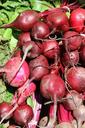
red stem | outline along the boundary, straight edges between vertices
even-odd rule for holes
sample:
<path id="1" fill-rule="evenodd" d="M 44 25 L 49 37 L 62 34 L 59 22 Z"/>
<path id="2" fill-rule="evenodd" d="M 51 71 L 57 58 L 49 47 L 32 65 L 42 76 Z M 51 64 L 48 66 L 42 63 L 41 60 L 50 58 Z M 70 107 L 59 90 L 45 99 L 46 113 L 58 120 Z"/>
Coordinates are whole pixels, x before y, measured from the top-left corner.
<path id="1" fill-rule="evenodd" d="M 33 108 L 34 116 L 32 120 L 28 123 L 28 128 L 36 128 L 39 120 L 41 110 L 42 106 L 39 102 L 38 103 L 35 97 L 35 94 L 33 94 L 32 97 L 34 103 L 35 103 Z"/>
<path id="2" fill-rule="evenodd" d="M 17 103 L 19 105 L 23 103 L 26 99 L 27 97 L 31 95 L 35 92 L 36 88 L 33 84 L 32 86 L 31 83 L 33 79 L 29 80 L 29 78 L 22 87 L 18 88 L 18 89 L 15 93 L 15 94 L 11 103 L 13 105 Z"/>
<path id="3" fill-rule="evenodd" d="M 69 11 L 65 8 L 61 7 L 57 8 L 52 8 L 48 10 L 44 11 L 40 13 L 39 14 L 40 17 L 43 17 L 49 15 L 54 12 L 60 12 L 60 9 L 62 11 L 66 11 L 64 12 Z"/>
<path id="4" fill-rule="evenodd" d="M 71 111 L 69 111 L 66 109 L 65 108 L 63 105 L 64 104 L 59 104 L 58 109 L 58 119 L 59 123 L 65 122 L 69 122 L 70 123 L 73 119 L 73 115 L 72 117 Z"/>

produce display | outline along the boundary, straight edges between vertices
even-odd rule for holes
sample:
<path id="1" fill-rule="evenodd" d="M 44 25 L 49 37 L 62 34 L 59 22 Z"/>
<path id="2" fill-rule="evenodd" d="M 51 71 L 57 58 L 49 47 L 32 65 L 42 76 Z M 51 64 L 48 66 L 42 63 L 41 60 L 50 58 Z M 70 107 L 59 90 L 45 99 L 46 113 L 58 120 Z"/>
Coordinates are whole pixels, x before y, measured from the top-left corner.
<path id="1" fill-rule="evenodd" d="M 65 0 L 18 0 L 1 0 L 0 5 L 0 128 L 85 128 L 85 1 L 81 0 L 71 0 L 73 1 Z"/>

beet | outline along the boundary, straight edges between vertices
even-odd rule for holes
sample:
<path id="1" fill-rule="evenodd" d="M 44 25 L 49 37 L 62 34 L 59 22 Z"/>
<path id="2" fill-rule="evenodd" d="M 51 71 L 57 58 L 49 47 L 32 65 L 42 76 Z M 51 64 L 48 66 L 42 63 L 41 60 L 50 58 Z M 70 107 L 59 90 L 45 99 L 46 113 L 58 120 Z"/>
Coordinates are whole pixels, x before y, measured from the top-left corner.
<path id="1" fill-rule="evenodd" d="M 48 61 L 45 56 L 41 55 L 36 58 L 30 61 L 29 66 L 30 70 L 30 74 L 31 78 L 33 78 L 37 80 L 39 80 L 45 75 L 49 73 L 49 69 L 48 71 L 49 66 Z"/>
<path id="2" fill-rule="evenodd" d="M 28 52 L 27 57 L 30 58 L 34 58 L 40 55 L 43 51 L 43 47 L 41 43 L 40 42 L 28 41 L 23 45 L 22 49 L 25 54 L 25 52 L 26 48 L 30 46 L 31 44 L 32 46 L 32 47 L 30 51 Z"/>
<path id="3" fill-rule="evenodd" d="M 28 32 L 24 32 L 20 34 L 19 33 L 18 40 L 18 44 L 19 46 L 23 46 L 27 41 L 31 41 L 30 33 Z"/>
<path id="4" fill-rule="evenodd" d="M 72 88 L 73 89 L 79 92 L 84 92 L 85 90 L 85 68 L 83 67 L 72 67 L 69 69 L 68 70 L 66 73 L 66 79 L 68 83 Z"/>
<path id="5" fill-rule="evenodd" d="M 79 54 L 78 50 L 73 51 L 69 52 L 69 56 L 68 53 L 65 52 L 61 58 L 61 61 L 64 66 L 73 65 L 77 65 L 79 61 Z"/>
<path id="6" fill-rule="evenodd" d="M 64 32 L 69 30 L 69 22 L 68 17 L 67 17 L 65 12 L 63 12 L 60 10 L 57 11 L 52 13 L 48 15 L 46 19 L 47 19 L 47 22 L 50 27 L 52 30 L 55 29 L 56 29 L 57 32 L 64 31 Z"/>
<path id="7" fill-rule="evenodd" d="M 36 39 L 41 39 L 46 38 L 49 34 L 50 32 L 49 27 L 46 23 L 39 21 L 33 26 L 32 31 L 32 36 Z"/>
<path id="8" fill-rule="evenodd" d="M 60 51 L 59 46 L 57 41 L 53 39 L 54 40 L 50 39 L 49 40 L 43 41 L 43 53 L 46 57 L 51 58 L 55 58 L 56 55 L 58 58 Z"/>
<path id="9" fill-rule="evenodd" d="M 13 118 L 17 124 L 22 125 L 22 126 L 27 125 L 27 123 L 31 121 L 33 117 L 33 112 L 32 108 L 28 105 L 19 105 L 21 106 L 17 107 L 15 111 L 14 110 Z"/>
<path id="10" fill-rule="evenodd" d="M 77 108 L 78 107 L 83 104 L 83 100 L 81 96 L 78 92 L 74 90 L 70 90 L 70 92 L 66 94 L 66 99 L 63 103 L 66 109 L 69 110 L 73 110 Z"/>
<path id="11" fill-rule="evenodd" d="M 81 8 L 78 8 L 76 9 L 71 12 L 70 19 L 70 23 L 72 27 L 72 29 L 78 32 L 82 32 L 84 30 L 85 26 L 84 22 L 85 24 L 85 9 Z"/>
<path id="12" fill-rule="evenodd" d="M 14 107 L 9 103 L 5 102 L 1 102 L 3 103 L 0 103 L 0 117 L 1 119 L 9 113 L 9 111 Z M 12 113 L 5 119 L 7 119 L 11 118 L 13 114 Z"/>
<path id="13" fill-rule="evenodd" d="M 29 72 L 29 67 L 26 61 L 25 60 L 17 74 L 16 73 L 18 68 L 20 64 L 22 59 L 19 57 L 14 57 L 12 58 L 6 63 L 4 71 L 6 69 L 10 70 L 8 71 L 10 72 L 5 72 L 5 77 L 8 83 L 10 83 L 11 86 L 18 87 L 22 86 L 29 77 L 30 71 Z"/>
<path id="14" fill-rule="evenodd" d="M 26 10 L 22 12 L 21 13 L 12 23 L 8 24 L 2 26 L 2 28 L 15 28 L 19 29 L 23 31 L 30 31 L 28 30 L 32 29 L 33 25 L 39 20 L 39 15 L 36 11 L 32 10 Z"/>
<path id="15" fill-rule="evenodd" d="M 56 120 L 57 106 L 56 100 L 57 102 L 57 100 L 62 98 L 65 94 L 65 85 L 63 80 L 60 76 L 55 74 L 56 73 L 52 73 L 48 74 L 42 77 L 40 85 L 40 91 L 43 97 L 47 98 L 45 99 L 49 99 L 53 100 L 54 104 L 53 108 L 50 112 L 50 119 L 48 125 L 46 126 L 47 128 L 51 127 L 55 127 L 56 125 Z"/>
<path id="16" fill-rule="evenodd" d="M 54 96 L 55 94 L 57 98 L 62 98 L 65 94 L 65 86 L 64 82 L 61 77 L 57 75 L 52 73 L 52 74 L 45 75 L 41 80 L 40 87 L 40 89 L 42 96 L 48 99 L 53 98 L 54 100 Z"/>
<path id="17" fill-rule="evenodd" d="M 71 51 L 79 49 L 81 45 L 82 39 L 78 32 L 72 31 L 68 31 L 64 33 L 63 38 L 63 42 L 66 49 L 66 46 L 68 50 Z"/>
<path id="18" fill-rule="evenodd" d="M 85 106 L 84 105 L 80 105 L 80 106 L 76 108 L 73 112 L 73 114 L 76 119 L 78 124 L 78 128 L 81 128 L 82 125 L 85 120 Z"/>

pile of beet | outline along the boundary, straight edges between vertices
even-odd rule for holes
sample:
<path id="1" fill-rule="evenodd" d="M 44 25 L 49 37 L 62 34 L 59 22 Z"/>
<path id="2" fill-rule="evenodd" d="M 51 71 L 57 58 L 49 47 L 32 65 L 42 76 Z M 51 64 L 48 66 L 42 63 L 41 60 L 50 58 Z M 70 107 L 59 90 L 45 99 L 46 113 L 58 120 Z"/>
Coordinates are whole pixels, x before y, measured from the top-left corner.
<path id="1" fill-rule="evenodd" d="M 8 62 L 4 66 L 0 68 L 0 73 L 1 73 L 0 77 L 4 80 L 9 89 L 11 86 L 14 90 L 14 95 L 12 100 L 10 104 L 6 102 L 0 103 L 0 124 L 9 120 L 16 123 L 10 123 L 9 128 L 14 128 L 18 125 L 19 127 L 34 128 L 66 128 L 83 128 L 85 124 L 85 65 L 85 9 L 80 7 L 76 9 L 70 11 L 70 17 L 67 16 L 68 9 L 61 7 L 60 8 L 50 9 L 46 11 L 40 12 L 33 10 L 27 10 L 22 12 L 12 23 L 1 26 L 3 28 L 12 28 L 19 29 L 21 33 L 18 36 L 17 49 L 14 54 Z M 32 98 L 33 105 L 27 104 L 28 97 Z"/>

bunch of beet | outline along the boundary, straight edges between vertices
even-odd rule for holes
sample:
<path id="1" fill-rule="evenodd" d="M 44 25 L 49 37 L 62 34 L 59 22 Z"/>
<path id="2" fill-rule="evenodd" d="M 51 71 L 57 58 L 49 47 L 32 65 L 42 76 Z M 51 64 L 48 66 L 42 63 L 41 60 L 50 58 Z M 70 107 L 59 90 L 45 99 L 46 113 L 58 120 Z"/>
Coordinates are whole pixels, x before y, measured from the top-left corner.
<path id="1" fill-rule="evenodd" d="M 14 89 L 14 96 L 10 104 L 6 102 L 0 103 L 0 119 L 1 119 L 0 123 L 10 119 L 14 120 L 16 122 L 12 126 L 18 125 L 22 127 L 31 128 L 43 127 L 50 128 L 62 128 L 66 127 L 71 128 L 82 128 L 85 121 L 85 102 L 84 104 L 85 96 L 85 38 L 85 9 L 80 7 L 74 10 L 70 10 L 70 17 L 67 16 L 67 10 L 61 7 L 59 8 L 52 9 L 42 12 L 38 12 L 34 10 L 27 10 L 22 12 L 12 23 L 1 26 L 3 28 L 13 28 L 18 29 L 22 32 L 18 36 L 17 50 L 7 63 L 1 68 L 0 67 L 1 77 L 6 83 L 9 89 L 12 86 Z M 34 106 L 28 105 L 26 101 L 28 97 L 32 97 Z M 40 99 L 43 99 L 41 103 Z M 40 111 L 37 110 L 40 109 Z"/>

